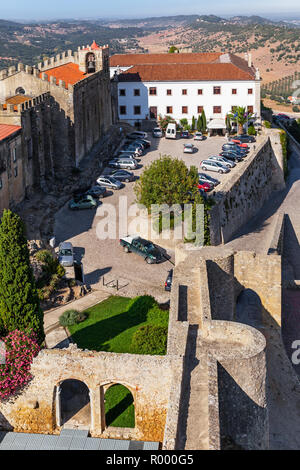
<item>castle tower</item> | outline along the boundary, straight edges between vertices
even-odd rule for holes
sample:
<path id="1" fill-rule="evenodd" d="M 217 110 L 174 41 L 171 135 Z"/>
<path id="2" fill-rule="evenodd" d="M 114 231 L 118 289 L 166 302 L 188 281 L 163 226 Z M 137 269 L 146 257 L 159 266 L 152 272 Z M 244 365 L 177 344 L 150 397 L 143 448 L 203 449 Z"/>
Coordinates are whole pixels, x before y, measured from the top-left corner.
<path id="1" fill-rule="evenodd" d="M 78 49 L 78 59 L 79 67 L 80 71 L 89 74 L 97 72 L 101 70 L 108 70 L 109 50 L 108 45 L 102 47 L 98 45 L 94 40 L 92 45 Z"/>

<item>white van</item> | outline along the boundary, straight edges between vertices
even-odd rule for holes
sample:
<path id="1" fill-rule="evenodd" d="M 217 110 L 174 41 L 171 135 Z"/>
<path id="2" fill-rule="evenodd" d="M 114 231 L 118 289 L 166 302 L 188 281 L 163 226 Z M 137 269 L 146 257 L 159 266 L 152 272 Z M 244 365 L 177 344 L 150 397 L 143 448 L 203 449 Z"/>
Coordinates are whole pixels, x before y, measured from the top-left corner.
<path id="1" fill-rule="evenodd" d="M 165 137 L 167 138 L 176 139 L 176 123 L 169 123 L 166 130 Z"/>

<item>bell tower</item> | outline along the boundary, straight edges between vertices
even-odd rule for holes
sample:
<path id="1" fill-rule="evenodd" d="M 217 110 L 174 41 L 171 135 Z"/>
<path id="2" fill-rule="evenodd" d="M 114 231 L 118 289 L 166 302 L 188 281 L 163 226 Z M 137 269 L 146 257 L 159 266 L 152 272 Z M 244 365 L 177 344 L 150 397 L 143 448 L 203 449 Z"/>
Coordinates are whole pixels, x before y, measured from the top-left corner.
<path id="1" fill-rule="evenodd" d="M 79 70 L 87 74 L 91 74 L 103 70 L 108 72 L 109 68 L 109 49 L 108 45 L 103 46 L 99 46 L 94 40 L 92 45 L 78 48 L 78 54 Z"/>

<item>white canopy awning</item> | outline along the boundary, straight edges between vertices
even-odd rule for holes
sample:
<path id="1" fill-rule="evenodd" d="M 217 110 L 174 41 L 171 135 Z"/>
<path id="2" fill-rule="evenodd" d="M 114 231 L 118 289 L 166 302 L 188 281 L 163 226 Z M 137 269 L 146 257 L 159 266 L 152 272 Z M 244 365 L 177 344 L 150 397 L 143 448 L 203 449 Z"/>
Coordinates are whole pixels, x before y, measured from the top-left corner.
<path id="1" fill-rule="evenodd" d="M 207 128 L 210 129 L 226 129 L 226 124 L 224 119 L 213 119 L 207 124 Z"/>

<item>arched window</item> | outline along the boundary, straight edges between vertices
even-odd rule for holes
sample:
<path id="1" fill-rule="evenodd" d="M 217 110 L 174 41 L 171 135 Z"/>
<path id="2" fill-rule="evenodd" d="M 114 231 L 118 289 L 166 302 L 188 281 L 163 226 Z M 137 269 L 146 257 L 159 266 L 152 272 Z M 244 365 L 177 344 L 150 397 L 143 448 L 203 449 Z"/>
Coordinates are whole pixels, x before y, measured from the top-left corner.
<path id="1" fill-rule="evenodd" d="M 96 69 L 96 65 L 95 54 L 93 53 L 88 53 L 86 56 L 86 67 L 87 73 L 94 73 Z"/>
<path id="2" fill-rule="evenodd" d="M 120 384 L 114 384 L 108 388 L 106 392 L 104 397 L 105 407 L 105 418 L 106 426 L 118 427 L 135 428 L 135 414 L 134 399 L 132 394 L 129 389 L 124 386 Z"/>
<path id="3" fill-rule="evenodd" d="M 15 92 L 16 95 L 21 94 L 25 95 L 25 91 L 22 87 L 18 87 Z"/>
<path id="4" fill-rule="evenodd" d="M 81 381 L 73 379 L 67 379 L 60 384 L 60 425 L 63 425 L 68 422 L 69 424 L 90 426 L 91 421 L 91 416 L 90 399 L 89 390 L 86 384 Z"/>

